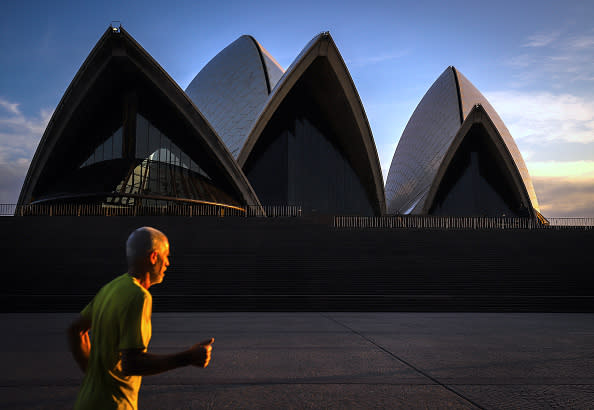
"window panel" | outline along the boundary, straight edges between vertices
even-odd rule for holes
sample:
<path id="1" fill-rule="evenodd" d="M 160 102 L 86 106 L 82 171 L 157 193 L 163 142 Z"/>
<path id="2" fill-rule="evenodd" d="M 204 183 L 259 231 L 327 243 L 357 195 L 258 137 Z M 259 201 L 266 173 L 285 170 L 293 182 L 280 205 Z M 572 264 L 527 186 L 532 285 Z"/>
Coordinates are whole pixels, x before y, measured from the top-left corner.
<path id="1" fill-rule="evenodd" d="M 94 150 L 92 154 L 84 161 L 80 167 L 81 168 L 103 161 L 122 157 L 122 127 L 117 130 Z"/>
<path id="2" fill-rule="evenodd" d="M 150 153 L 148 150 L 149 128 L 149 124 L 145 118 L 137 114 L 136 133 L 136 158 L 146 158 Z"/>
<path id="3" fill-rule="evenodd" d="M 121 126 L 113 135 L 113 159 L 122 158 L 122 149 L 123 133 L 123 129 Z"/>
<path id="4" fill-rule="evenodd" d="M 109 160 L 113 159 L 113 135 L 107 139 L 103 145 L 103 156 L 104 160 Z"/>
<path id="5" fill-rule="evenodd" d="M 236 203 L 232 198 L 212 184 L 211 179 L 202 168 L 168 136 L 164 134 L 141 115 L 136 116 L 136 141 L 135 150 L 136 164 L 127 169 L 123 161 L 111 164 L 104 163 L 105 169 L 121 169 L 122 180 L 113 182 L 112 189 L 123 195 L 152 195 L 187 199 Z M 81 168 L 98 163 L 123 158 L 123 127 L 119 127 L 91 152 L 89 157 L 81 164 Z M 102 200 L 106 204 L 128 206 L 136 204 L 155 204 L 166 205 L 170 201 L 162 200 L 137 199 L 112 195 Z"/>
<path id="6" fill-rule="evenodd" d="M 151 159 L 158 161 L 159 159 L 159 151 L 161 147 L 160 144 L 160 133 L 154 126 L 150 125 L 149 128 L 149 150 L 152 155 L 153 153 L 153 158 Z"/>

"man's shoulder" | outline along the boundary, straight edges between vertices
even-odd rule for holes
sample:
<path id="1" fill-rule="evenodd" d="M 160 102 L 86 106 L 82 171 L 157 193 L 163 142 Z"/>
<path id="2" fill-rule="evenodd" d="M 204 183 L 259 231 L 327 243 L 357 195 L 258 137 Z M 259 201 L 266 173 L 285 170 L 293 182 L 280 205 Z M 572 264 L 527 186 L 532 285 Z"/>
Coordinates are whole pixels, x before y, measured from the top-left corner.
<path id="1" fill-rule="evenodd" d="M 147 299 L 152 300 L 152 295 L 137 282 L 132 276 L 127 273 L 125 273 L 115 278 L 104 286 L 100 291 L 98 295 L 111 299 L 121 299 L 129 301 L 136 300 L 142 300 Z"/>
<path id="2" fill-rule="evenodd" d="M 115 289 L 121 288 L 125 288 L 128 284 L 128 282 L 131 282 L 131 277 L 126 273 L 123 274 L 119 276 L 118 276 L 107 283 L 100 289 L 99 293 L 111 292 Z"/>
<path id="3" fill-rule="evenodd" d="M 116 277 L 106 284 L 104 287 L 109 288 L 120 288 L 118 287 L 134 289 L 137 281 L 128 273 L 124 273 Z"/>

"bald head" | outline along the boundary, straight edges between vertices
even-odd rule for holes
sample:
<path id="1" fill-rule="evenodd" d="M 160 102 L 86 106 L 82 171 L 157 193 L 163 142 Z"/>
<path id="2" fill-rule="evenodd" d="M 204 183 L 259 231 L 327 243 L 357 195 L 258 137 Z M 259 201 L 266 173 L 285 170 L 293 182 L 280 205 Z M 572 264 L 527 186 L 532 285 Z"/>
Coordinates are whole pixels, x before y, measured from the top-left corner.
<path id="1" fill-rule="evenodd" d="M 168 243 L 167 237 L 160 231 L 151 227 L 141 227 L 132 232 L 128 238 L 126 244 L 126 255 L 129 268 L 136 266 L 140 262 L 145 260 L 152 251 L 160 251 L 166 243 Z"/>

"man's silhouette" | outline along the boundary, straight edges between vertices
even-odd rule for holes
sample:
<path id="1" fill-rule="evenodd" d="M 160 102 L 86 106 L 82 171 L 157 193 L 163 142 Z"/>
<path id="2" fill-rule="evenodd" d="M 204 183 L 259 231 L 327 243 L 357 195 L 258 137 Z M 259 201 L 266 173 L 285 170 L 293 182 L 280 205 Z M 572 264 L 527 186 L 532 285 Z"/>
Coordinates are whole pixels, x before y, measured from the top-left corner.
<path id="1" fill-rule="evenodd" d="M 151 336 L 152 297 L 148 290 L 151 286 L 162 282 L 169 263 L 169 241 L 162 232 L 150 227 L 143 227 L 134 231 L 129 237 L 125 246 L 129 271 L 104 286 L 70 326 L 68 330 L 69 345 L 74 358 L 85 374 L 74 409 L 136 409 L 139 390 L 142 376 L 155 374 L 187 365 L 206 367 L 210 362 L 213 338 L 192 346 L 189 350 L 169 355 L 155 355 L 146 352 Z"/>

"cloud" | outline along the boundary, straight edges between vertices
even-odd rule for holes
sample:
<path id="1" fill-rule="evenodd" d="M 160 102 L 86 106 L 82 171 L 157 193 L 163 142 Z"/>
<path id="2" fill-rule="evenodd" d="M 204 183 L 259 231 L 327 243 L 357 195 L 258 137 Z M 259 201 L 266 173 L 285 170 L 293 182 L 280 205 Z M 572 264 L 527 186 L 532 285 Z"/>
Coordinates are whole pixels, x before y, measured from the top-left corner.
<path id="1" fill-rule="evenodd" d="M 15 163 L 11 164 L 0 163 L 0 204 L 16 204 L 18 199 L 25 176 L 29 166 L 29 161 L 16 161 Z"/>
<path id="2" fill-rule="evenodd" d="M 594 218 L 594 178 L 576 178 L 554 177 L 534 177 L 533 182 L 538 199 L 541 213 L 546 217 L 585 217 Z"/>
<path id="3" fill-rule="evenodd" d="M 0 142 L 0 203 L 16 203 L 26 173 L 36 148 L 53 112 L 49 110 L 41 110 L 38 116 L 28 117 L 21 112 L 18 103 L 14 103 L 0 97 Z"/>
<path id="4" fill-rule="evenodd" d="M 575 50 L 591 49 L 594 48 L 594 35 L 583 35 L 581 36 L 577 36 L 570 39 L 568 43 L 569 47 Z"/>
<path id="5" fill-rule="evenodd" d="M 554 32 L 534 34 L 528 37 L 526 41 L 522 46 L 525 47 L 543 47 L 549 45 L 559 38 L 561 34 L 558 30 Z"/>
<path id="6" fill-rule="evenodd" d="M 518 70 L 515 76 L 517 87 L 525 87 L 533 83 L 549 82 L 551 87 L 561 89 L 573 86 L 580 86 L 586 83 L 590 85 L 594 80 L 594 66 L 592 62 L 594 58 L 594 32 L 577 35 L 568 34 L 568 30 L 560 30 L 549 33 L 539 33 L 528 36 L 522 45 L 522 52 L 510 58 L 505 62 L 509 66 Z"/>
<path id="7" fill-rule="evenodd" d="M 370 65 L 377 64 L 392 60 L 401 58 L 409 54 L 409 50 L 402 50 L 397 52 L 391 53 L 383 53 L 375 55 L 364 56 L 359 58 L 350 59 L 346 62 L 349 67 L 360 67 Z"/>
<path id="8" fill-rule="evenodd" d="M 539 201 L 541 212 L 548 217 L 594 217 L 594 162 L 591 157 L 591 148 L 594 143 L 594 99 L 589 91 L 594 83 L 594 34 L 571 35 L 566 29 L 547 33 L 540 33 L 527 37 L 521 52 L 506 63 L 517 71 L 509 85 L 515 89 L 501 90 L 485 94 L 504 121 L 525 157 Z M 547 150 L 545 157 L 557 159 L 553 161 L 539 160 Z M 523 91 L 535 86 L 539 87 L 540 91 Z M 549 91 L 543 91 L 543 86 L 548 86 Z"/>
<path id="9" fill-rule="evenodd" d="M 510 58 L 506 61 L 506 64 L 511 67 L 516 68 L 525 68 L 530 66 L 534 64 L 536 59 L 533 55 L 529 54 L 521 54 Z"/>
<path id="10" fill-rule="evenodd" d="M 588 143 L 594 141 L 594 100 L 566 93 L 556 94 L 540 91 L 528 92 L 511 90 L 484 93 L 486 97 L 502 118 L 516 140 L 524 140 L 534 143 L 541 143 L 560 140 L 569 142 Z"/>
<path id="11" fill-rule="evenodd" d="M 541 213 L 547 217 L 594 217 L 594 160 L 586 161 L 528 161 L 527 164 L 537 196 Z"/>
<path id="12" fill-rule="evenodd" d="M 532 177 L 556 178 L 561 177 L 570 178 L 575 180 L 582 179 L 594 180 L 594 160 L 564 161 L 556 161 L 527 161 L 526 164 Z"/>
<path id="13" fill-rule="evenodd" d="M 0 106 L 10 113 L 18 115 L 20 114 L 19 105 L 18 103 L 11 103 L 1 98 L 0 99 Z"/>

